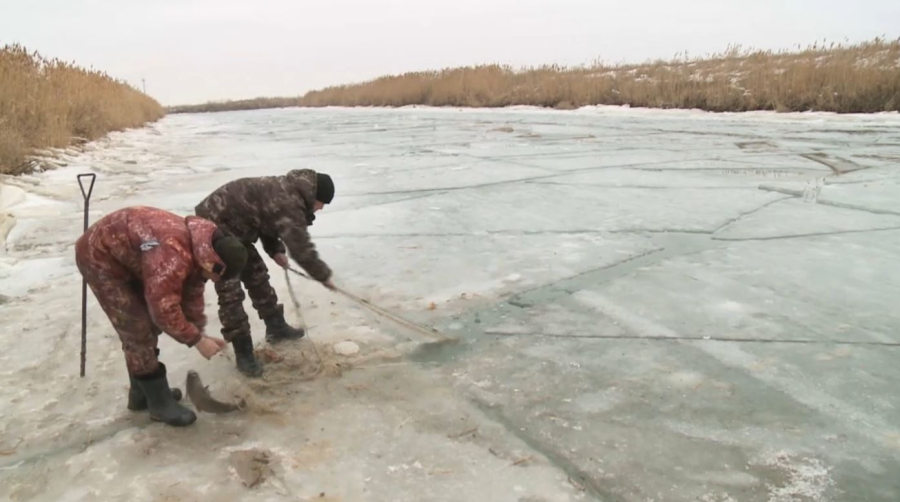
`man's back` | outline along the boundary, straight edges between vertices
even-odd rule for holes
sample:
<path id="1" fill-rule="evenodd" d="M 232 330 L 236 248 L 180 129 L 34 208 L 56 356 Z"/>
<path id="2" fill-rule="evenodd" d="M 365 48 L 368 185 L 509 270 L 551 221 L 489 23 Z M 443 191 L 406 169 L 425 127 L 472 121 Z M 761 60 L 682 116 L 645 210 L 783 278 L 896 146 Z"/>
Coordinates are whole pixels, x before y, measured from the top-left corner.
<path id="1" fill-rule="evenodd" d="M 312 170 L 291 171 L 287 176 L 274 176 L 243 178 L 229 182 L 213 192 L 198 205 L 195 209 L 197 215 L 211 220 L 245 242 L 254 242 L 260 236 L 277 237 L 276 220 L 283 218 L 297 219 L 297 224 L 305 227 L 311 220 L 311 211 L 314 200 L 314 184 L 308 180 L 316 175 Z"/>
<path id="2" fill-rule="evenodd" d="M 136 206 L 121 209 L 113 212 L 99 220 L 82 236 L 78 240 L 75 248 L 85 255 L 89 248 L 95 253 L 110 257 L 125 268 L 135 277 L 140 278 L 142 274 L 142 246 L 157 246 L 163 244 L 178 254 L 183 255 L 183 261 L 192 262 L 190 235 L 184 218 L 164 210 L 148 207 Z"/>

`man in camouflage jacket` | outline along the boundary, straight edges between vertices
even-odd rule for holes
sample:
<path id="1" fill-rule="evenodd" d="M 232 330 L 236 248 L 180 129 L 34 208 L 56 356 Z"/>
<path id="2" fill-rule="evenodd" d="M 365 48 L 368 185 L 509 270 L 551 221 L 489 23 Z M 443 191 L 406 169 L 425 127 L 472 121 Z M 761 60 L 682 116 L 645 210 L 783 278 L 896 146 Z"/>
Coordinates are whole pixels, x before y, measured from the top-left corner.
<path id="1" fill-rule="evenodd" d="M 127 408 L 133 410 L 148 410 L 152 419 L 178 426 L 189 425 L 197 418 L 193 412 L 177 403 L 181 393 L 169 388 L 165 365 L 158 361 L 157 336 L 164 332 L 187 347 L 196 347 L 207 360 L 224 348 L 226 342 L 205 335 L 204 288 L 207 278 L 217 282 L 240 273 L 246 261 L 246 251 L 238 240 L 221 232 L 212 222 L 195 216 L 182 217 L 160 209 L 137 206 L 114 211 L 96 222 L 76 241 L 75 254 L 77 267 L 119 336 L 131 383 Z"/>
<path id="2" fill-rule="evenodd" d="M 244 294 L 241 287 L 242 281 L 249 294 L 253 306 L 266 326 L 266 338 L 270 343 L 304 337 L 304 330 L 290 327 L 285 321 L 283 307 L 269 281 L 268 269 L 254 245 L 257 240 L 261 240 L 264 251 L 280 266 L 286 268 L 289 264 L 285 251 L 312 277 L 332 290 L 331 270 L 320 258 L 307 230 L 315 218 L 315 213 L 331 202 L 334 195 L 334 184 L 329 176 L 309 169 L 291 170 L 286 175 L 238 179 L 221 186 L 194 208 L 197 215 L 215 222 L 220 228 L 239 239 L 246 245 L 248 260 L 241 277 L 216 283 L 223 337 L 234 346 L 238 370 L 250 376 L 262 375 L 262 368 L 254 355 L 248 317 L 243 308 Z"/>

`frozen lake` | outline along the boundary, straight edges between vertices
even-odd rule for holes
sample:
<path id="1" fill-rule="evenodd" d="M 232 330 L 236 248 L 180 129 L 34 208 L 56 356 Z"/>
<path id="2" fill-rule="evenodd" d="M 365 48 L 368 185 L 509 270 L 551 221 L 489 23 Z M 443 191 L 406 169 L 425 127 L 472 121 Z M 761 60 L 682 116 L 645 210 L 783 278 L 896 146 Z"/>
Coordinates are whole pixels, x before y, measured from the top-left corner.
<path id="1" fill-rule="evenodd" d="M 0 267 L 0 501 L 188 501 L 276 500 L 740 502 L 900 501 L 900 115 L 838 116 L 823 114 L 729 114 L 596 108 L 570 112 L 519 109 L 493 110 L 421 109 L 283 110 L 171 116 L 148 128 L 114 135 L 65 160 L 67 167 L 31 176 L 0 179 L 0 237 L 8 231 Z M 304 166 L 333 175 L 337 188 L 336 202 L 320 213 L 311 232 L 337 284 L 399 314 L 459 338 L 460 343 L 426 351 L 419 336 L 311 283 L 296 283 L 312 338 L 323 350 L 350 339 L 361 351 L 345 359 L 343 375 L 299 381 L 287 361 L 270 363 L 266 381 L 249 382 L 234 370 L 231 351 L 210 361 L 163 336 L 161 358 L 180 387 L 187 369 L 197 369 L 217 396 L 252 395 L 264 404 L 236 415 L 200 415 L 196 425 L 179 431 L 125 410 L 127 378 L 117 337 L 91 296 L 87 377 L 79 379 L 80 278 L 74 265 L 73 243 L 82 230 L 81 197 L 74 174 L 96 172 L 91 220 L 120 207 L 143 204 L 187 214 L 209 191 L 237 177 L 278 174 Z M 259 485 L 247 489 L 239 479 L 236 455 L 249 449 L 266 452 L 269 470 Z M 211 334 L 218 334 L 215 293 L 209 285 L 206 294 Z M 284 277 L 273 269 L 273 284 L 294 321 Z M 247 302 L 256 342 L 264 346 L 262 325 Z"/>

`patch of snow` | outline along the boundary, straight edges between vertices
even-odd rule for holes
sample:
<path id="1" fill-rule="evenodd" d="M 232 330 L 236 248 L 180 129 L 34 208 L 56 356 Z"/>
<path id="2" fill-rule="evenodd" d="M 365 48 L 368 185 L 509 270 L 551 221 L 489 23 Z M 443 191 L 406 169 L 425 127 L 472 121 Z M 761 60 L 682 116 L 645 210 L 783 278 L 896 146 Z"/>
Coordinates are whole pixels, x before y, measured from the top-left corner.
<path id="1" fill-rule="evenodd" d="M 783 451 L 778 451 L 757 460 L 757 464 L 776 468 L 788 477 L 783 484 L 776 485 L 768 484 L 767 488 L 769 493 L 768 502 L 800 502 L 825 500 L 825 495 L 834 487 L 834 481 L 830 474 L 830 470 L 821 460 L 811 457 L 802 457 Z"/>
<path id="2" fill-rule="evenodd" d="M 360 349 L 359 345 L 354 342 L 350 341 L 343 341 L 334 345 L 334 349 L 336 353 L 342 355 L 346 356 L 353 355 L 359 352 Z"/>

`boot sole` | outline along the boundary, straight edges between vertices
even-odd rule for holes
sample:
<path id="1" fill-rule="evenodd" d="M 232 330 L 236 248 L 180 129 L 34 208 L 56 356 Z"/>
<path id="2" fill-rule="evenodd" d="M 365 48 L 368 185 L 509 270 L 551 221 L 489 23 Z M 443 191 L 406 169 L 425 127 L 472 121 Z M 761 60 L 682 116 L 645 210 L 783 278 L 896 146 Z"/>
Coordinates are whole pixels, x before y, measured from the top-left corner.
<path id="1" fill-rule="evenodd" d="M 302 336 L 294 338 L 280 337 L 274 337 L 266 336 L 266 342 L 273 345 L 283 342 L 290 341 L 296 341 L 305 338 L 305 334 Z"/>
<path id="2" fill-rule="evenodd" d="M 185 427 L 191 425 L 196 422 L 197 416 L 196 418 L 196 414 L 193 419 L 186 423 L 173 423 L 167 422 L 157 417 L 150 415 L 151 421 L 163 423 L 170 426 L 177 427 Z"/>
<path id="3" fill-rule="evenodd" d="M 263 376 L 264 370 L 263 366 L 256 357 L 251 361 L 253 361 L 253 365 L 256 369 L 253 371 L 249 371 L 247 370 L 239 364 L 236 363 L 235 368 L 242 374 L 249 377 L 254 378 L 258 378 Z"/>
<path id="4" fill-rule="evenodd" d="M 245 371 L 240 368 L 238 368 L 239 373 L 248 377 L 253 378 L 260 378 L 263 376 L 264 372 L 262 368 L 257 372 L 251 372 Z"/>

